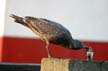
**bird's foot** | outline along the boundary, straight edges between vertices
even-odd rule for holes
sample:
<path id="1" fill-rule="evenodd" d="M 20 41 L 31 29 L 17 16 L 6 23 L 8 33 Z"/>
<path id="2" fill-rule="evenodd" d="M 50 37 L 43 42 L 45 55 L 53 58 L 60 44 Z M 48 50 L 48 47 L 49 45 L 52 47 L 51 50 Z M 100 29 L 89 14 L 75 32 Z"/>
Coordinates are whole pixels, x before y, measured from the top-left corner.
<path id="1" fill-rule="evenodd" d="M 51 56 L 48 55 L 48 58 L 51 59 L 55 59 L 55 57 Z"/>
<path id="2" fill-rule="evenodd" d="M 54 58 L 52 56 L 48 54 L 48 58 Z"/>
<path id="3" fill-rule="evenodd" d="M 53 59 L 62 59 L 62 57 L 56 57 L 49 55 L 48 54 L 48 58 Z"/>

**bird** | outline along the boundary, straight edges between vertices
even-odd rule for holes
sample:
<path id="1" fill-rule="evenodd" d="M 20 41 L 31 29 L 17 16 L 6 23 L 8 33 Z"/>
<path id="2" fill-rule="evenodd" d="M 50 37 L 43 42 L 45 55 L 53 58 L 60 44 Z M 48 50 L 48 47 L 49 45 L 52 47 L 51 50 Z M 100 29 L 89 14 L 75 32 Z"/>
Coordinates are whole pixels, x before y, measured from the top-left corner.
<path id="1" fill-rule="evenodd" d="M 49 20 L 44 18 L 40 18 L 29 16 L 22 17 L 12 14 L 9 16 L 14 19 L 15 22 L 21 24 L 26 27 L 30 29 L 31 29 L 31 31 L 35 33 L 37 35 L 44 41 L 45 41 L 46 45 L 45 45 L 47 53 L 48 53 L 48 57 L 50 58 L 53 57 L 51 54 L 49 47 L 49 44 L 53 44 L 63 46 L 65 48 L 71 49 L 74 50 L 86 49 L 87 51 L 87 60 L 92 60 L 93 58 L 93 52 L 92 47 L 85 46 L 82 42 L 76 39 L 73 39 L 72 35 L 71 34 L 67 28 L 66 28 L 62 25 L 61 24 L 54 21 Z"/>

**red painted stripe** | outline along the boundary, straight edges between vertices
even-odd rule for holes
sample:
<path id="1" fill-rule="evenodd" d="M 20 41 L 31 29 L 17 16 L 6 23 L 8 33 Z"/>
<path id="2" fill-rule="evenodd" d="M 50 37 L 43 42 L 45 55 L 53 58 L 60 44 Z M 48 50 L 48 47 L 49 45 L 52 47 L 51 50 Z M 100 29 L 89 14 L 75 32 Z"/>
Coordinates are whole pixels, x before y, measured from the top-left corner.
<path id="1" fill-rule="evenodd" d="M 40 63 L 42 58 L 45 57 L 47 57 L 47 55 L 45 47 L 45 43 L 39 39 L 28 38 L 24 38 L 8 37 L 4 37 L 3 43 L 2 60 L 4 62 L 17 62 L 26 63 L 24 62 L 29 63 Z M 82 59 L 82 60 L 86 59 L 86 51 L 84 49 L 75 51 L 73 50 L 71 50 L 64 48 L 63 47 L 51 44 L 50 46 L 49 46 L 51 50 L 51 54 L 55 57 L 69 58 L 74 59 Z M 95 55 L 94 56 L 94 60 L 97 60 L 101 61 L 108 60 L 108 42 L 96 42 L 84 41 L 85 44 L 90 46 L 93 47 Z"/>

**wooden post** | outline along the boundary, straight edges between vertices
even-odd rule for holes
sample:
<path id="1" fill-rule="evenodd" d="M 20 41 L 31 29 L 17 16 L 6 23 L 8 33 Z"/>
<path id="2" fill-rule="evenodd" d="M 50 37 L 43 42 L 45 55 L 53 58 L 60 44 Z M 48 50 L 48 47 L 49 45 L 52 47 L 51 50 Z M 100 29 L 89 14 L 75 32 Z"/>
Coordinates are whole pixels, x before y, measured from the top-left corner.
<path id="1" fill-rule="evenodd" d="M 41 63 L 42 67 L 41 65 L 41 71 L 68 71 L 68 66 L 69 68 L 68 64 L 69 66 L 69 60 L 67 59 L 63 59 L 49 58 L 45 58 L 41 60 L 43 61 Z"/>
<path id="2" fill-rule="evenodd" d="M 0 4 L 0 62 L 2 62 L 3 58 L 2 60 L 3 55 L 2 57 L 3 49 L 3 40 L 4 32 L 4 28 L 6 17 L 5 19 L 6 14 L 5 16 L 6 10 L 6 4 L 7 0 L 0 0 L 1 1 Z"/>

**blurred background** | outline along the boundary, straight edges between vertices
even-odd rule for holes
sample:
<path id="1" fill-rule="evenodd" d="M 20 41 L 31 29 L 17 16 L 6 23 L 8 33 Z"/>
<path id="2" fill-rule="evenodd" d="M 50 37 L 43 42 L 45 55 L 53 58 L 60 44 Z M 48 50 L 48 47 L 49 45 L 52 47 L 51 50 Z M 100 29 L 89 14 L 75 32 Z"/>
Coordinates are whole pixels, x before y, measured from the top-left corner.
<path id="1" fill-rule="evenodd" d="M 1 21 L 0 28 L 0 61 L 3 62 L 9 62 L 28 63 L 40 63 L 40 62 L 43 57 L 47 57 L 46 48 L 45 50 L 45 45 L 44 41 L 40 40 L 38 36 L 37 36 L 27 28 L 21 25 L 14 22 L 12 18 L 9 17 L 11 13 L 22 17 L 27 16 L 32 16 L 36 17 L 45 18 L 59 23 L 66 27 L 71 33 L 73 38 L 81 41 L 84 42 L 85 45 L 90 46 L 93 48 L 94 52 L 94 60 L 103 61 L 104 61 L 108 60 L 108 16 L 108 1 L 106 0 L 1 0 L 4 1 L 0 3 L 1 6 L 0 7 L 1 10 L 0 15 L 1 16 L 0 21 Z M 51 44 L 50 46 L 51 52 L 54 57 L 58 57 L 76 59 L 85 60 L 86 58 L 86 51 L 82 49 L 77 51 L 66 49 L 56 45 Z"/>

